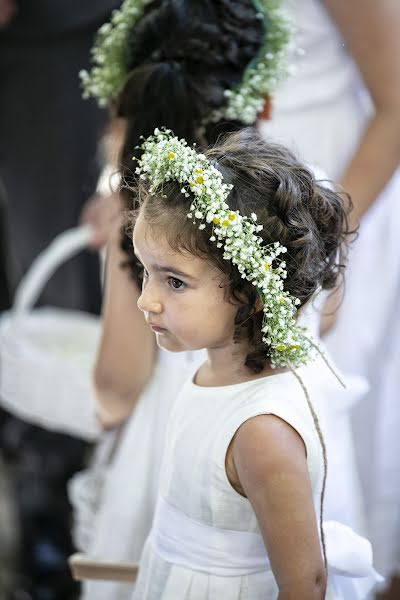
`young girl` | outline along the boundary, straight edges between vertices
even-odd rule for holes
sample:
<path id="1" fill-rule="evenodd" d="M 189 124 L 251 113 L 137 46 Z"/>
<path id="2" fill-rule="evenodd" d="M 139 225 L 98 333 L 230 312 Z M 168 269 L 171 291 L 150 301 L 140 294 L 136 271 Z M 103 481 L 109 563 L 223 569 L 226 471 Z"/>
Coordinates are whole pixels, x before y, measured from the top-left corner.
<path id="1" fill-rule="evenodd" d="M 341 269 L 341 248 L 346 236 L 346 212 L 340 196 L 316 183 L 312 175 L 287 149 L 265 143 L 250 129 L 229 136 L 204 156 L 167 131 L 158 131 L 144 142 L 137 172 L 139 208 L 134 217 L 133 245 L 139 262 L 143 267 L 143 284 L 138 303 L 161 348 L 174 352 L 186 348 L 207 350 L 207 359 L 185 384 L 171 412 L 155 519 L 142 556 L 134 599 L 172 600 L 202 598 L 305 600 L 343 597 L 334 580 L 327 585 L 326 561 L 332 569 L 353 576 L 374 575 L 364 540 L 337 523 L 321 524 L 327 461 L 316 405 L 323 409 L 323 399 L 312 397 L 316 379 L 320 381 L 328 371 L 321 358 L 315 360 L 313 343 L 305 326 L 296 319 L 319 290 L 333 286 Z M 355 585 L 351 599 L 366 597 Z"/>

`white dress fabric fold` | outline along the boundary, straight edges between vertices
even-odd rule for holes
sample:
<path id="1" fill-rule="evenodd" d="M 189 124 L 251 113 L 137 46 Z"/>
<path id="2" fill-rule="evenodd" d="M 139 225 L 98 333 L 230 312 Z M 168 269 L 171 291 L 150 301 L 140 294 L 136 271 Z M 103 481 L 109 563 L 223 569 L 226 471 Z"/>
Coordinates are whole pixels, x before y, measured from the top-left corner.
<path id="1" fill-rule="evenodd" d="M 387 576 L 400 572 L 400 409 L 398 398 L 400 371 L 400 354 L 398 350 L 398 341 L 400 333 L 400 313 L 398 305 L 400 294 L 400 263 L 399 238 L 397 225 L 400 218 L 400 172 L 394 178 L 365 218 L 357 242 L 352 250 L 345 296 L 335 326 L 326 339 L 326 344 L 340 366 L 364 375 L 369 381 L 369 390 L 360 403 L 353 407 L 352 421 L 357 459 L 365 502 L 365 511 L 367 519 L 367 533 L 373 545 L 377 568 Z"/>

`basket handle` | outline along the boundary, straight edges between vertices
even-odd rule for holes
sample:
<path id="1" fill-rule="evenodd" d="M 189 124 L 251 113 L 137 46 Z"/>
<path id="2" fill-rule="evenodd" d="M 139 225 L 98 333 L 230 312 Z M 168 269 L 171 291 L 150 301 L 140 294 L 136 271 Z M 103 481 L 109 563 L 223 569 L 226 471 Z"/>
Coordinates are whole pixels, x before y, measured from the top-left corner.
<path id="1" fill-rule="evenodd" d="M 18 286 L 16 291 L 13 308 L 13 314 L 19 315 L 32 309 L 46 283 L 57 269 L 61 265 L 76 254 L 88 246 L 90 240 L 92 235 L 92 228 L 86 224 L 66 231 L 60 234 L 51 242 L 49 246 L 38 255 L 25 275 Z"/>
<path id="2" fill-rule="evenodd" d="M 133 563 L 100 561 L 91 558 L 81 553 L 76 553 L 69 557 L 68 561 L 71 572 L 74 579 L 79 581 L 90 580 L 98 580 L 119 582 L 130 583 L 134 583 L 138 574 L 138 565 Z"/>

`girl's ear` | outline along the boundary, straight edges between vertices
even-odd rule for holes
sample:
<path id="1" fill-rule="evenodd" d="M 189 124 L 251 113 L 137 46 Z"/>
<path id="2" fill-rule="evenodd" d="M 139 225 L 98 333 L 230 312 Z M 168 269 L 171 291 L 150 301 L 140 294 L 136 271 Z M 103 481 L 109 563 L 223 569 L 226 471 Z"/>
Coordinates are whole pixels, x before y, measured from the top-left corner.
<path id="1" fill-rule="evenodd" d="M 255 314 L 262 311 L 264 307 L 264 305 L 260 297 L 259 298 L 258 294 L 255 302 L 254 309 Z"/>

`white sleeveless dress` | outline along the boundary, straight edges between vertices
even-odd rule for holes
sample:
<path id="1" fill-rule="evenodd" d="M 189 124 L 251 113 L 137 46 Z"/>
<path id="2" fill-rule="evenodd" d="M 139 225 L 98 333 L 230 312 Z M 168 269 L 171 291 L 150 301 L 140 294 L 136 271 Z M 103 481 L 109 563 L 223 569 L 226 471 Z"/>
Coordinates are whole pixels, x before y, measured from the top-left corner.
<path id="1" fill-rule="evenodd" d="M 233 600 L 270 600 L 278 598 L 278 591 L 254 512 L 249 501 L 234 491 L 227 478 L 225 467 L 225 457 L 230 441 L 241 424 L 250 418 L 262 414 L 274 414 L 289 423 L 302 436 L 307 452 L 307 461 L 317 519 L 320 511 L 320 496 L 323 472 L 322 452 L 315 426 L 301 386 L 292 373 L 283 373 L 248 382 L 222 387 L 198 387 L 190 378 L 183 388 L 172 410 L 167 432 L 167 439 L 161 473 L 160 491 L 153 526 L 144 548 L 132 600 L 216 600 L 222 598 Z M 332 572 L 356 570 L 358 574 L 375 576 L 368 559 L 364 557 L 356 566 L 350 564 L 352 551 L 357 558 L 366 553 L 358 549 L 369 542 L 357 537 L 346 528 L 332 522 L 324 527 L 327 537 L 328 559 Z M 314 379 L 321 379 L 321 369 L 326 369 L 320 361 L 298 371 L 306 385 Z M 352 600 L 366 597 L 365 584 L 370 587 L 371 581 L 362 576 L 352 588 Z M 330 600 L 342 598 L 338 578 L 332 577 L 326 597 Z M 341 540 L 339 544 L 332 539 L 338 534 Z"/>
<path id="2" fill-rule="evenodd" d="M 350 254 L 350 262 L 346 278 L 346 295 L 338 313 L 338 322 L 325 341 L 336 362 L 344 371 L 367 376 L 371 390 L 353 409 L 353 426 L 362 486 L 366 503 L 367 533 L 373 544 L 377 568 L 386 575 L 400 570 L 400 406 L 398 399 L 400 383 L 400 354 L 397 349 L 400 332 L 400 312 L 398 308 L 400 289 L 400 253 L 398 224 L 400 219 L 400 173 L 397 172 L 362 221 L 358 238 Z M 340 178 L 360 139 L 371 112 L 371 103 L 356 67 L 348 53 L 339 33 L 320 0 L 283 0 L 283 6 L 293 18 L 296 29 L 293 52 L 290 58 L 294 73 L 277 91 L 273 103 L 272 120 L 261 122 L 260 129 L 264 136 L 290 145 L 306 161 L 319 167 L 334 181 Z"/>

